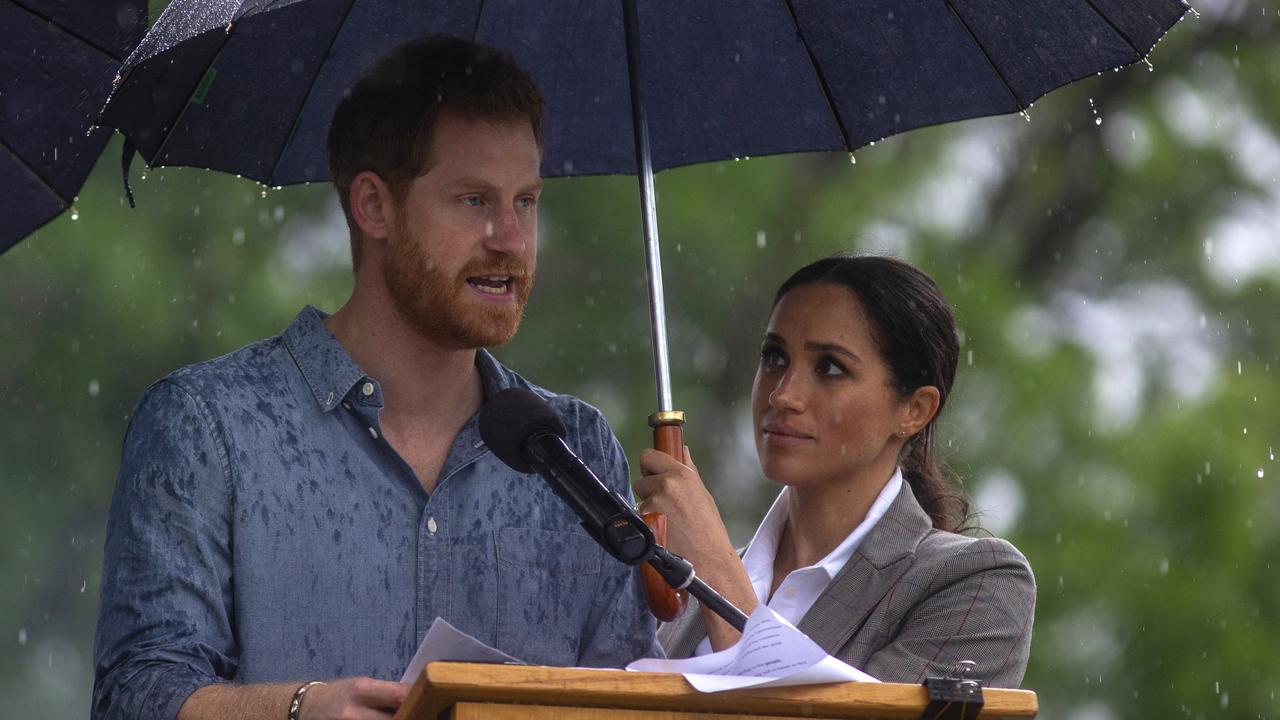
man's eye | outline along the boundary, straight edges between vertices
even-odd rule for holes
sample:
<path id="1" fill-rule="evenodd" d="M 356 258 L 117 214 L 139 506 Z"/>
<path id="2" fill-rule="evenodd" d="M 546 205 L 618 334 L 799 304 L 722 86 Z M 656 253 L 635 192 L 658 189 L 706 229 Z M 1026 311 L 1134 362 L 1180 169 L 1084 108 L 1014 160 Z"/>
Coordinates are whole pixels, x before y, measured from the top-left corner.
<path id="1" fill-rule="evenodd" d="M 535 206 L 537 202 L 537 199 L 533 197 L 523 197 L 516 200 L 517 207 L 526 208 Z"/>
<path id="2" fill-rule="evenodd" d="M 476 207 L 480 206 L 482 203 L 482 199 L 478 196 L 466 196 L 462 198 L 462 203 L 467 206 Z"/>

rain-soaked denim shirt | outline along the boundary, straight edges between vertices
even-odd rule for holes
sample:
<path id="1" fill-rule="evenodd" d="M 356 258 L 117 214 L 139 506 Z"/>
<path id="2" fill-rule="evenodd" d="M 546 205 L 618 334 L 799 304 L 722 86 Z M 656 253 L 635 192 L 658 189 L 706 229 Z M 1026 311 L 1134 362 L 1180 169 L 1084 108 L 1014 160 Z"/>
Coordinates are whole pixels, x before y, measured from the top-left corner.
<path id="1" fill-rule="evenodd" d="M 382 437 L 378 417 L 384 401 L 378 382 L 361 371 L 326 327 L 321 312 L 307 306 L 284 333 L 223 357 L 181 369 L 147 389 L 131 419 L 108 523 L 95 649 L 94 718 L 172 719 L 193 690 L 217 682 L 253 683 L 363 676 L 398 680 L 434 618 L 441 617 L 468 634 L 530 663 L 564 666 L 621 666 L 638 657 L 661 655 L 634 570 L 609 557 L 579 526 L 574 515 L 539 476 L 519 474 L 492 455 L 480 440 L 474 416 L 454 439 L 435 490 L 428 496 L 409 466 Z M 601 413 L 584 402 L 533 387 L 561 413 L 569 430 L 569 443 L 609 487 L 630 498 L 627 462 Z M 481 350 L 476 357 L 487 395 L 506 386 L 532 387 Z"/>

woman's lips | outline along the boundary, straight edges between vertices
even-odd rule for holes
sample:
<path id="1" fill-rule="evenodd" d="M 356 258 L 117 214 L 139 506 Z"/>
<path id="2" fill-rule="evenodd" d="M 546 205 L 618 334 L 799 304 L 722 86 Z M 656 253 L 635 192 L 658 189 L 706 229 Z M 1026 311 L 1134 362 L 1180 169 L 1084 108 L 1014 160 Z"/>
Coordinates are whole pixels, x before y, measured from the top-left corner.
<path id="1" fill-rule="evenodd" d="M 793 447 L 814 441 L 812 436 L 796 428 L 783 424 L 771 424 L 765 425 L 762 429 L 762 433 L 767 444 L 777 447 Z"/>

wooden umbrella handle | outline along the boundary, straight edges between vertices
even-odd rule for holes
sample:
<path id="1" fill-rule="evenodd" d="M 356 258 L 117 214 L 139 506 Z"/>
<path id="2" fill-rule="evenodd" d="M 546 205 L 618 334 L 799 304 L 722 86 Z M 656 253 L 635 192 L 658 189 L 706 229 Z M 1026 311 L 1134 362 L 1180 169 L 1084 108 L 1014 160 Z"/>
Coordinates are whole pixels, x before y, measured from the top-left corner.
<path id="1" fill-rule="evenodd" d="M 681 615 L 687 605 L 688 597 L 687 591 L 674 589 L 650 566 L 646 565 L 639 568 L 647 602 L 652 614 L 660 620 L 666 622 L 673 621 Z M 653 429 L 654 448 L 683 462 L 683 425 L 684 419 L 682 411 L 651 414 L 649 421 Z M 667 538 L 667 518 L 663 513 L 650 512 L 640 515 L 654 534 L 657 543 L 665 545 Z"/>

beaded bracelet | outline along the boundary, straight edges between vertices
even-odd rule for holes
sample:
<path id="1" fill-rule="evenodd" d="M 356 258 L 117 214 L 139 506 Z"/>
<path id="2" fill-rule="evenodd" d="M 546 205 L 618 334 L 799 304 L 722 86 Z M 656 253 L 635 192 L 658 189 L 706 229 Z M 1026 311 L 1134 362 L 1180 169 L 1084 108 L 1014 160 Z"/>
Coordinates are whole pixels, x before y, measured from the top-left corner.
<path id="1" fill-rule="evenodd" d="M 308 690 L 314 686 L 327 684 L 322 681 L 310 681 L 300 686 L 293 695 L 289 708 L 287 716 L 287 720 L 299 720 L 301 703 Z"/>

